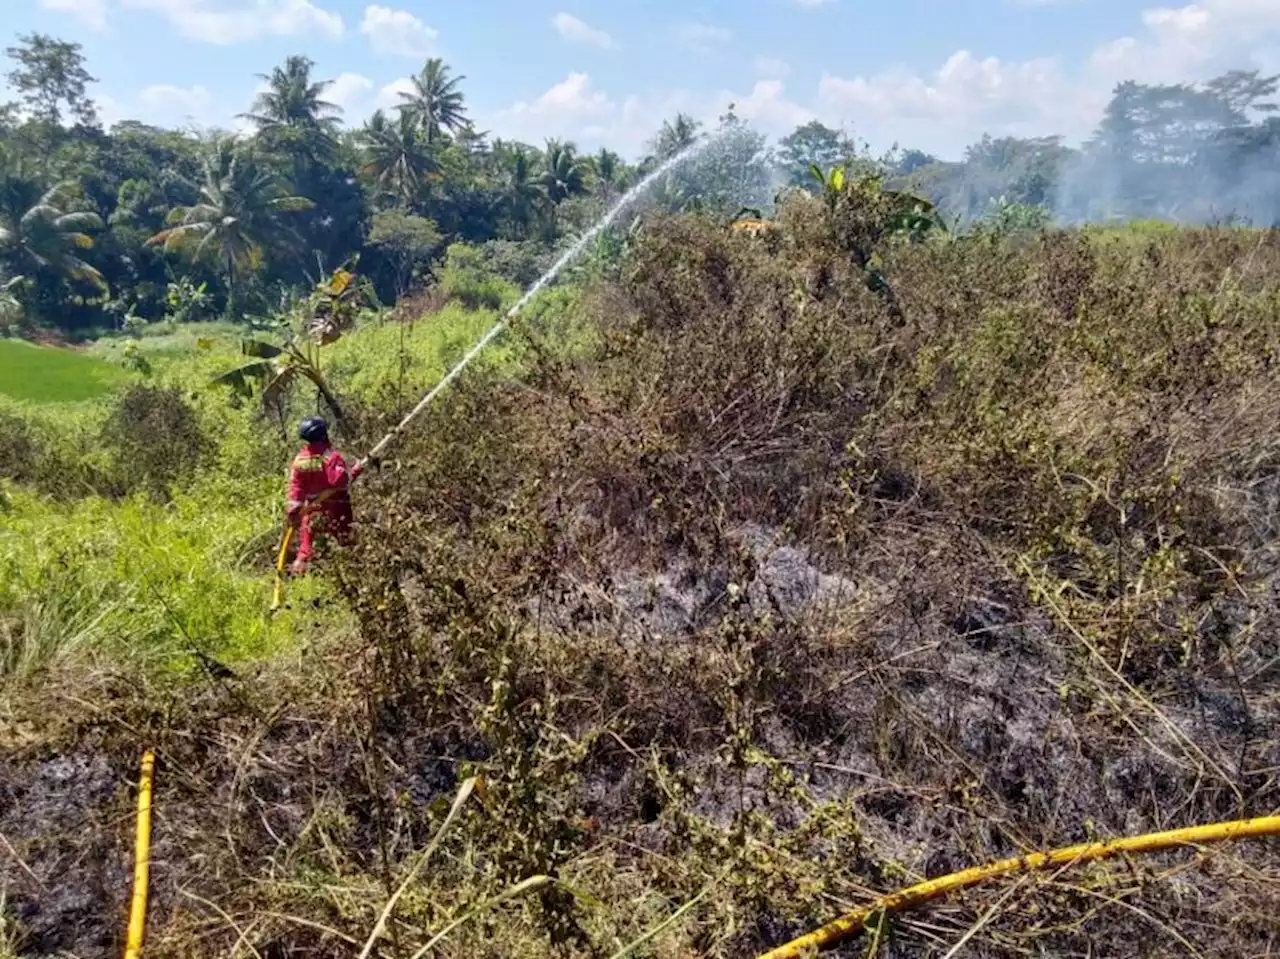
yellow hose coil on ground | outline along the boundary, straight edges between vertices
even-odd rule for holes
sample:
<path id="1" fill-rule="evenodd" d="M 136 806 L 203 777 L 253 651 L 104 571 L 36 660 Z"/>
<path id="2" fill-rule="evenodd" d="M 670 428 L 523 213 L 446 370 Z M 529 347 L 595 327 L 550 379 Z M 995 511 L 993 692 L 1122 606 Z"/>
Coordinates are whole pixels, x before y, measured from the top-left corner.
<path id="1" fill-rule="evenodd" d="M 149 878 L 149 851 L 151 828 L 152 785 L 155 759 L 153 751 L 147 749 L 142 758 L 138 792 L 134 878 L 130 917 L 126 940 L 125 959 L 137 959 L 141 956 L 145 927 Z"/>
<path id="2" fill-rule="evenodd" d="M 1016 872 L 1037 870 L 1052 866 L 1068 866 L 1100 860 L 1123 853 L 1150 853 L 1184 845 L 1253 837 L 1280 835 L 1280 815 L 1205 825 L 1102 842 L 1082 844 L 1047 852 L 1032 853 L 965 870 L 918 884 L 880 898 L 868 907 L 846 915 L 806 935 L 762 955 L 758 959 L 796 959 L 811 950 L 829 948 L 861 931 L 869 918 L 878 914 L 891 915 L 940 898 L 954 891 L 974 886 L 994 878 Z"/>

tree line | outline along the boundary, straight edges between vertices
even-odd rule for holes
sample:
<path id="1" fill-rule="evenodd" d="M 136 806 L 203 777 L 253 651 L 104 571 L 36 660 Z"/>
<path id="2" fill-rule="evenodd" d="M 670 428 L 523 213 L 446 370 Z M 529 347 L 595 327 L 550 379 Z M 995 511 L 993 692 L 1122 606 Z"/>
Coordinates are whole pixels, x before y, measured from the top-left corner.
<path id="1" fill-rule="evenodd" d="M 6 52 L 11 65 L 7 78 L 19 101 L 0 107 L 0 331 L 39 326 L 79 333 L 170 316 L 188 320 L 276 311 L 355 255 L 386 303 L 428 280 L 433 265 L 451 243 L 481 244 L 500 253 L 514 279 L 528 280 L 529 264 L 588 227 L 632 184 L 700 139 L 704 127 L 683 113 L 663 123 L 636 164 L 607 149 L 583 155 L 573 143 L 552 139 L 538 146 L 489 136 L 469 117 L 463 78 L 440 59 L 428 59 L 391 110 L 379 110 L 358 128 L 347 128 L 309 58 L 294 55 L 262 77 L 263 89 L 243 117 L 251 133 L 190 133 L 127 120 L 104 130 L 91 95 L 92 77 L 79 46 L 38 33 L 22 36 Z M 844 133 L 814 121 L 772 144 L 729 110 L 718 120 L 719 138 L 654 185 L 651 203 L 730 217 L 744 208 L 766 210 L 782 188 L 810 186 L 812 167 L 860 166 L 921 192 L 954 220 L 1155 217 L 1202 221 L 1241 214 L 1270 223 L 1280 214 L 1280 123 L 1273 100 L 1280 78 L 1238 70 L 1202 85 L 1154 86 L 1120 84 L 1092 140 L 1073 150 L 1057 138 L 984 138 L 953 163 L 907 148 L 876 157 Z"/>

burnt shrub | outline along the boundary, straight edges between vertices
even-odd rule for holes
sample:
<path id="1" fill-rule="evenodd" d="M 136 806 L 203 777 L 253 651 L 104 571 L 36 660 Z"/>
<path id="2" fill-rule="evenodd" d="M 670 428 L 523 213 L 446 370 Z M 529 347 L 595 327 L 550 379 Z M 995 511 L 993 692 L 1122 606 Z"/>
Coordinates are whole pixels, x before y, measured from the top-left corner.
<path id="1" fill-rule="evenodd" d="M 174 487 L 190 479 L 214 452 L 216 446 L 203 430 L 197 413 L 177 388 L 139 385 L 124 392 L 113 407 L 101 431 L 101 443 L 110 452 L 112 479 L 117 492 L 144 490 L 159 497 L 167 497 Z"/>
<path id="2" fill-rule="evenodd" d="M 66 449 L 36 423 L 14 413 L 0 412 L 0 447 L 5 453 L 0 459 L 0 478 L 22 484 L 43 495 L 61 499 L 70 498 L 101 487 L 102 479 L 87 460 L 79 457 L 76 449 Z"/>

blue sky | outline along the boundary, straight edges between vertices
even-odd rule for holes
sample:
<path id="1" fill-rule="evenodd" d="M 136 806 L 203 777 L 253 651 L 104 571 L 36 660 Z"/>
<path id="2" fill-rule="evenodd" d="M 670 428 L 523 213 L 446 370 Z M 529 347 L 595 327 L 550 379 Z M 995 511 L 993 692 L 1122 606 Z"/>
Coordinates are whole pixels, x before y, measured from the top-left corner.
<path id="1" fill-rule="evenodd" d="M 261 74 L 294 52 L 316 60 L 318 76 L 337 80 L 330 97 L 345 106 L 347 122 L 358 123 L 379 105 L 395 102 L 395 88 L 430 55 L 442 56 L 462 75 L 470 109 L 482 130 L 537 142 L 547 136 L 570 137 L 586 149 L 606 144 L 634 157 L 663 118 L 682 110 L 711 121 L 732 101 L 740 114 L 776 136 L 813 117 L 844 128 L 881 150 L 897 142 L 952 157 L 983 133 L 1025 135 L 1060 133 L 1075 141 L 1089 133 L 1117 80 L 1132 78 L 1149 82 L 1195 81 L 1233 67 L 1280 70 L 1280 0 L 1200 0 L 1197 4 L 1160 6 L 1157 0 L 826 0 L 520 0 L 160 0 L 4 0 L 9 36 L 38 30 L 83 44 L 105 119 L 135 118 L 168 125 L 227 126 L 249 105 Z"/>

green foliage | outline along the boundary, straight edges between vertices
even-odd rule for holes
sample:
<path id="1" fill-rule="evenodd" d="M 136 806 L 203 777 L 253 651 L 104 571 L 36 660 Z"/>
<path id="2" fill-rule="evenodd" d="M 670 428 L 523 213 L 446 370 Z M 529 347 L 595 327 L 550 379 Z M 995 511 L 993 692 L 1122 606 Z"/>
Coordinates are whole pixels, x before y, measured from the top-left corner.
<path id="1" fill-rule="evenodd" d="M 315 62 L 304 56 L 294 55 L 288 57 L 283 66 L 274 68 L 270 74 L 259 74 L 258 78 L 266 88 L 256 96 L 251 112 L 242 116 L 253 122 L 262 133 L 284 135 L 289 128 L 321 134 L 314 142 L 321 142 L 336 129 L 336 116 L 340 115 L 342 109 L 322 98 L 333 81 L 313 81 L 310 74 Z"/>
<path id="2" fill-rule="evenodd" d="M 260 340 L 244 339 L 241 344 L 241 352 L 254 360 L 214 377 L 213 382 L 230 388 L 238 397 L 252 398 L 257 390 L 265 407 L 281 412 L 292 388 L 303 380 L 309 381 L 322 396 L 333 416 L 340 422 L 343 417 L 343 409 L 320 369 L 319 343 L 291 338 L 279 346 Z"/>
<path id="3" fill-rule="evenodd" d="M 107 621 L 118 611 L 104 595 L 108 592 L 100 586 L 96 589 L 68 577 L 68 582 L 52 583 L 39 595 L 26 594 L 13 606 L 0 613 L 0 680 L 30 680 L 38 674 L 80 657 L 91 657 L 113 647 L 118 638 L 109 635 L 105 628 Z"/>
<path id="4" fill-rule="evenodd" d="M 856 146 L 849 137 L 815 120 L 799 127 L 778 142 L 778 162 L 790 185 L 798 187 L 807 186 L 813 169 L 825 170 L 840 167 L 855 157 Z"/>
<path id="5" fill-rule="evenodd" d="M 365 325 L 358 332 L 326 349 L 325 363 L 329 380 L 341 385 L 342 393 L 364 406 L 405 412 L 420 395 L 435 385 L 448 370 L 498 319 L 498 314 L 488 310 L 470 310 L 457 303 L 411 321 L 389 322 Z M 477 362 L 476 368 L 513 369 L 514 356 L 510 348 L 500 339 Z"/>
<path id="6" fill-rule="evenodd" d="M 539 178 L 539 182 L 549 203 L 554 208 L 567 199 L 586 193 L 587 173 L 588 167 L 582 159 L 577 156 L 573 145 L 553 140 L 547 142 L 544 161 L 545 167 Z"/>
<path id="7" fill-rule="evenodd" d="M 363 311 L 376 309 L 379 305 L 376 294 L 367 278 L 354 272 L 359 258 L 355 256 L 348 264 L 336 270 L 326 279 L 317 284 L 307 301 L 306 334 L 321 347 L 339 339 L 353 328 L 358 317 Z"/>
<path id="8" fill-rule="evenodd" d="M 989 210 L 980 222 L 982 227 L 1002 233 L 1021 232 L 1043 230 L 1052 220 L 1052 213 L 1047 207 L 1013 202 L 1002 196 L 992 201 Z"/>
<path id="9" fill-rule="evenodd" d="M 167 251 L 181 253 L 194 263 L 210 262 L 221 270 L 229 285 L 232 314 L 244 308 L 237 296 L 240 285 L 257 274 L 269 246 L 298 238 L 283 216 L 312 208 L 311 199 L 289 194 L 277 176 L 260 164 L 255 154 L 227 137 L 215 138 L 208 146 L 199 183 L 188 181 L 184 186 L 199 193 L 199 202 L 185 207 L 175 207 L 167 217 L 170 226 L 146 241 Z"/>
<path id="10" fill-rule="evenodd" d="M 490 270 L 485 263 L 483 255 L 477 248 L 464 244 L 451 244 L 447 250 L 444 264 L 439 274 L 439 288 L 446 296 L 459 302 L 468 309 L 481 309 L 499 311 L 514 303 L 520 292 L 516 286 Z"/>
<path id="11" fill-rule="evenodd" d="M 204 895 L 230 916 L 266 917 L 232 929 L 180 910 L 157 919 L 154 939 L 198 955 L 271 950 L 285 928 L 362 943 L 392 889 L 405 885 L 388 929 L 407 955 L 465 918 L 468 954 L 497 957 L 566 954 L 756 954 L 874 888 L 890 888 L 939 857 L 1004 855 L 1011 834 L 1034 846 L 1092 817 L 1100 834 L 1179 816 L 1219 817 L 1240 777 L 1213 768 L 1268 743 L 1204 691 L 1238 690 L 1258 721 L 1270 721 L 1272 572 L 1271 475 L 1276 460 L 1277 244 L 1261 230 L 979 233 L 937 238 L 919 201 L 868 177 L 824 175 L 824 198 L 792 192 L 762 237 L 743 237 L 712 217 L 649 217 L 611 270 L 551 291 L 415 427 L 357 494 L 358 544 L 314 577 L 291 583 L 292 610 L 265 617 L 288 443 L 222 389 L 140 397 L 200 424 L 218 448 L 168 484 L 168 504 L 146 495 L 44 499 L 20 479 L 0 520 L 0 643 L 21 676 L 4 690 L 44 698 L 58 742 L 103 743 L 133 755 L 140 734 L 160 736 L 186 783 L 164 805 L 175 857 L 206 864 Z M 460 301 L 406 323 L 366 316 L 324 350 L 325 377 L 376 439 L 498 316 L 466 310 Z M 163 326 L 137 338 L 161 386 L 202 384 L 230 363 L 241 330 Z M 1082 955 L 1119 920 L 1079 915 L 1096 905 L 1096 874 L 1087 890 L 1020 906 L 1033 952 Z M 1248 939 L 1239 955 L 1263 951 L 1271 929 L 1221 924 L 1212 885 L 1183 898 L 1178 918 Z M 792 563 L 839 597 L 797 610 L 773 577 Z M 472 283 L 492 279 L 490 250 L 454 245 L 449 266 Z M 47 448 L 73 447 L 71 413 L 57 410 L 27 428 Z M 111 469 L 111 447 L 97 421 L 81 431 L 84 457 Z M 934 931 L 876 926 L 910 952 L 936 948 Z M 554 877 L 498 911 L 483 910 L 522 879 Z M 1273 915 L 1275 892 L 1243 883 L 1251 914 Z M 869 268 L 905 292 L 896 303 L 865 289 Z M 449 807 L 459 782 L 476 775 L 475 805 Z M 197 652 L 233 666 L 235 676 L 207 675 Z M 251 359 L 282 357 L 264 333 Z M 1257 801 L 1275 805 L 1262 763 Z M 1156 728 L 1170 713 L 1204 723 Z M 1187 882 L 1236 882 L 1190 869 Z"/>
<path id="12" fill-rule="evenodd" d="M 97 81 L 87 71 L 80 45 L 57 40 L 45 34 L 35 33 L 19 37 L 19 45 L 6 49 L 6 55 L 16 64 L 6 77 L 11 88 L 17 92 L 36 120 L 51 130 L 60 126 L 65 110 L 82 126 L 93 126 L 96 122 L 96 110 L 87 93 L 88 85 Z"/>
<path id="13" fill-rule="evenodd" d="M 262 614 L 270 589 L 266 576 L 247 573 L 243 565 L 245 545 L 261 541 L 261 530 L 273 526 L 274 512 L 269 506 L 278 490 L 278 479 L 267 483 L 209 484 L 196 494 L 181 493 L 165 508 L 139 498 L 116 504 L 93 498 L 57 507 L 17 493 L 13 510 L 0 516 L 0 619 L 8 632 L 11 652 L 30 669 L 47 664 L 51 657 L 72 652 L 112 656 L 151 668 L 197 669 L 191 650 L 230 660 L 263 653 L 291 633 L 292 615 L 268 622 Z"/>
<path id="14" fill-rule="evenodd" d="M 201 282 L 198 286 L 188 276 L 184 276 L 167 285 L 165 297 L 168 317 L 179 323 L 198 322 L 207 318 L 212 305 L 212 298 L 208 291 L 208 282 Z"/>
<path id="15" fill-rule="evenodd" d="M 19 274 L 26 279 L 0 294 L 0 330 L 53 326 L 70 332 L 114 327 L 111 306 L 152 323 L 169 312 L 188 322 L 222 310 L 237 321 L 299 298 L 335 265 L 361 253 L 384 301 L 402 297 L 432 282 L 432 262 L 450 243 L 537 242 L 553 250 L 588 229 L 621 191 L 704 135 L 704 123 L 682 113 L 666 121 L 648 143 L 650 155 L 634 166 L 606 147 L 584 157 L 572 143 L 551 140 L 542 147 L 493 139 L 470 123 L 462 78 L 438 57 L 425 61 L 393 110 L 375 113 L 359 132 L 343 131 L 328 79 L 317 79 L 311 59 L 293 54 L 267 72 L 246 114 L 254 136 L 217 144 L 128 120 L 97 129 L 89 75 L 80 46 L 36 33 L 10 47 L 10 83 L 25 105 L 1 109 L 0 282 Z M 1023 232 L 1044 218 L 1043 209 L 1068 220 L 1143 217 L 1179 220 L 1272 222 L 1280 209 L 1268 170 L 1280 136 L 1273 100 L 1280 81 L 1255 70 L 1234 70 L 1199 85 L 1119 84 L 1094 137 L 1081 149 L 1067 148 L 1059 137 L 982 137 L 956 163 L 898 147 L 878 159 L 839 130 L 809 120 L 773 146 L 728 109 L 704 149 L 653 187 L 649 201 L 656 209 L 727 217 L 744 205 L 770 213 L 778 185 L 804 186 L 811 166 L 885 177 L 888 188 L 925 196 L 948 221 Z M 189 283 L 209 300 L 188 310 L 165 300 L 170 282 Z M 173 280 L 174 253 L 183 253 L 182 280 Z"/>
<path id="16" fill-rule="evenodd" d="M 415 282 L 424 282 L 431 263 L 442 242 L 442 237 L 436 224 L 431 219 L 394 210 L 376 213 L 372 219 L 368 243 L 376 255 L 374 260 L 382 265 L 380 287 L 390 293 L 388 299 L 398 298 L 406 293 Z"/>
<path id="17" fill-rule="evenodd" d="M 122 350 L 121 357 L 121 364 L 124 369 L 141 374 L 145 377 L 151 374 L 153 370 L 150 362 L 139 347 L 138 343 L 134 340 L 126 343 Z"/>
<path id="18" fill-rule="evenodd" d="M 410 89 L 398 92 L 401 102 L 398 108 L 422 131 L 428 145 L 439 139 L 443 131 L 455 133 L 466 128 L 468 124 L 465 111 L 465 98 L 457 86 L 466 77 L 450 75 L 450 68 L 439 57 L 427 60 L 420 72 L 410 78 Z"/>
<path id="19" fill-rule="evenodd" d="M 9 268 L 9 272 L 25 274 L 24 281 L 5 283 L 6 312 L 12 321 L 14 300 L 28 317 L 48 317 L 75 291 L 89 289 L 99 296 L 108 290 L 99 270 L 82 257 L 96 245 L 92 233 L 104 226 L 97 214 L 83 209 L 78 185 L 70 181 L 61 182 L 45 189 L 41 182 L 15 167 L 0 168 L 0 262 Z"/>
<path id="20" fill-rule="evenodd" d="M 439 160 L 432 150 L 413 115 L 402 110 L 395 121 L 389 121 L 383 111 L 379 110 L 372 115 L 359 135 L 369 157 L 361 171 L 371 179 L 382 193 L 396 203 L 411 204 L 428 181 L 440 169 Z"/>
<path id="21" fill-rule="evenodd" d="M 21 301 L 16 294 L 18 289 L 25 281 L 25 277 L 17 276 L 11 278 L 0 284 L 0 338 L 7 336 L 16 331 L 20 327 L 23 317 L 23 309 Z"/>
<path id="22" fill-rule="evenodd" d="M 660 130 L 649 145 L 656 161 L 664 161 L 676 155 L 691 146 L 698 138 L 701 133 L 701 123 L 684 113 L 678 113 L 673 120 L 664 121 Z"/>

